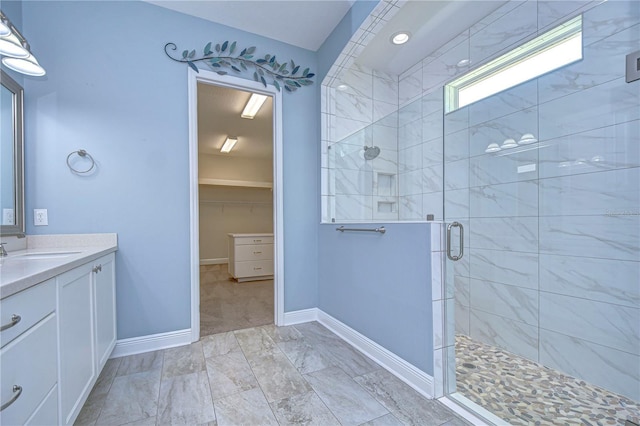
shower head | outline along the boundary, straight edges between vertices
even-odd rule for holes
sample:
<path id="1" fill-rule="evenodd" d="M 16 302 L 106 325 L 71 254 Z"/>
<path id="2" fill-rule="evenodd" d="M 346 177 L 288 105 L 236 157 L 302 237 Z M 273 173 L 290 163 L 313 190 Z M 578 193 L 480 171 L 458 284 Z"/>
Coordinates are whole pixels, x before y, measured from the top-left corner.
<path id="1" fill-rule="evenodd" d="M 372 160 L 376 158 L 380 153 L 380 148 L 376 146 L 368 147 L 369 146 L 364 146 L 364 156 L 365 160 Z"/>

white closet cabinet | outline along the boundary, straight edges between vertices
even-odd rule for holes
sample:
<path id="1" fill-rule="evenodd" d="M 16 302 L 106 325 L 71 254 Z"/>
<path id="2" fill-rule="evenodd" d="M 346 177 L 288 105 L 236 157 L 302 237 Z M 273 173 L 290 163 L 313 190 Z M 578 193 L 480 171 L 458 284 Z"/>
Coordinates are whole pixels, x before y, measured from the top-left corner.
<path id="1" fill-rule="evenodd" d="M 273 245 L 274 241 L 273 234 L 259 233 L 257 234 L 228 234 L 229 240 L 228 253 L 229 251 L 229 273 L 240 282 L 273 278 L 274 270 L 274 252 Z"/>
<path id="2" fill-rule="evenodd" d="M 115 267 L 114 254 L 110 254 L 93 262 L 80 266 L 57 277 L 58 299 L 58 326 L 60 361 L 59 379 L 60 395 L 60 424 L 71 424 L 75 421 L 115 343 Z"/>

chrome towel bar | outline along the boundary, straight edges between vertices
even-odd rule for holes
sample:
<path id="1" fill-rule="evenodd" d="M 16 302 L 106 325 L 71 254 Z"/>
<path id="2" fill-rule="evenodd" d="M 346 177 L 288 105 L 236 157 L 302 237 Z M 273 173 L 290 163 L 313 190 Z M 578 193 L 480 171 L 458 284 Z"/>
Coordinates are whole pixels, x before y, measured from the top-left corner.
<path id="1" fill-rule="evenodd" d="M 343 226 L 339 226 L 341 227 L 336 228 L 336 231 L 345 232 L 345 231 L 366 232 L 377 232 L 383 234 L 387 231 L 384 227 L 384 226 L 376 228 L 371 229 L 370 227 L 369 229 L 363 228 L 346 228 Z"/>

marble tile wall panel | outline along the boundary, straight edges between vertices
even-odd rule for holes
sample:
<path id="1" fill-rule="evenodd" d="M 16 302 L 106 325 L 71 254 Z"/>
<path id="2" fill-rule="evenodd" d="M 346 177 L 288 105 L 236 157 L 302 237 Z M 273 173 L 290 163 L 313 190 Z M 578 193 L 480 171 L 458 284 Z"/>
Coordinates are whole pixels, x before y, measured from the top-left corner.
<path id="1" fill-rule="evenodd" d="M 443 161 L 443 140 L 442 136 L 433 139 L 422 143 L 422 162 L 424 167 L 432 166 L 437 165 L 441 165 Z"/>
<path id="2" fill-rule="evenodd" d="M 640 4 L 635 1 L 609 1 L 607 2 L 601 2 L 595 7 L 587 11 L 583 15 L 583 45 L 588 46 L 593 43 L 632 26 L 637 25 L 640 19 Z"/>
<path id="3" fill-rule="evenodd" d="M 390 127 L 397 128 L 398 119 L 398 115 L 397 108 L 394 112 L 387 115 L 382 118 L 376 119 L 376 120 L 375 124 Z"/>
<path id="4" fill-rule="evenodd" d="M 354 67 L 353 67 L 341 76 L 341 82 L 349 86 L 349 90 L 344 92 L 350 91 L 355 95 L 368 98 L 373 100 L 373 90 L 374 80 L 371 72 L 365 72 L 365 70 L 358 70 Z M 338 94 L 340 91 L 337 91 Z"/>
<path id="5" fill-rule="evenodd" d="M 403 73 L 399 78 L 399 107 L 403 107 L 412 101 L 418 98 L 422 93 L 422 63 L 418 63 Z"/>
<path id="6" fill-rule="evenodd" d="M 494 250 L 474 249 L 469 256 L 470 268 L 470 274 L 473 278 L 516 286 L 533 290 L 538 290 L 538 267 L 539 257 L 537 253 L 508 252 L 499 250 Z"/>
<path id="7" fill-rule="evenodd" d="M 362 130 L 366 128 L 371 124 L 369 121 L 362 121 L 356 120 L 346 117 L 334 116 L 330 118 L 333 133 L 331 136 L 331 140 L 337 141 L 341 141 L 357 132 Z"/>
<path id="8" fill-rule="evenodd" d="M 425 93 L 422 97 L 422 111 L 423 117 L 430 115 L 434 113 L 439 112 L 442 116 L 444 105 L 444 98 L 443 89 L 439 88 Z"/>
<path id="9" fill-rule="evenodd" d="M 635 401 L 640 400 L 640 356 L 621 351 L 573 337 L 543 329 L 540 332 L 540 363 L 555 368 L 575 377 L 580 377 L 591 383 L 628 397 Z"/>
<path id="10" fill-rule="evenodd" d="M 417 194 L 413 195 L 405 195 L 399 197 L 399 220 L 424 220 L 426 215 L 423 215 L 422 196 L 421 194 Z"/>
<path id="11" fill-rule="evenodd" d="M 586 7 L 597 4 L 597 1 L 589 0 L 537 0 L 537 9 L 538 29 L 544 31 L 552 27 L 559 25 L 577 14 Z"/>
<path id="12" fill-rule="evenodd" d="M 436 111 L 432 113 L 423 117 L 421 124 L 422 131 L 422 135 L 421 141 L 425 141 L 432 140 L 436 138 L 442 137 L 443 131 L 443 120 L 441 111 Z"/>
<path id="13" fill-rule="evenodd" d="M 490 143 L 496 143 L 500 146 L 508 139 L 514 139 L 517 143 L 524 134 L 531 134 L 537 137 L 538 131 L 538 111 L 537 107 L 531 108 L 519 111 L 512 114 L 478 124 L 470 128 L 469 132 L 470 144 L 469 150 L 471 156 L 483 155 L 487 147 Z M 522 146 L 516 148 L 506 149 L 496 154 L 505 154 L 509 152 L 528 148 L 528 146 Z"/>
<path id="14" fill-rule="evenodd" d="M 447 135 L 446 140 L 446 144 L 444 147 L 444 161 L 449 162 L 469 158 L 469 148 L 470 142 L 469 129 L 464 129 Z"/>
<path id="15" fill-rule="evenodd" d="M 505 3 L 470 27 L 469 31 L 471 36 L 487 27 L 518 7 L 522 4 L 522 2 L 516 1 L 510 1 Z"/>
<path id="16" fill-rule="evenodd" d="M 443 191 L 443 167 L 439 165 L 435 166 L 426 167 L 422 169 L 422 185 L 421 189 L 418 193 L 424 193 L 439 192 Z"/>
<path id="17" fill-rule="evenodd" d="M 373 71 L 373 79 L 372 96 L 375 101 L 380 101 L 397 106 L 398 102 L 399 89 L 398 82 L 398 77 Z"/>
<path id="18" fill-rule="evenodd" d="M 540 180 L 540 216 L 573 215 L 599 215 L 633 213 L 640 215 L 640 168 L 636 168 L 615 170 L 559 177 Z"/>
<path id="19" fill-rule="evenodd" d="M 546 103 L 540 104 L 539 109 L 540 130 L 539 140 L 553 139 L 562 136 L 640 119 L 640 92 L 636 84 L 629 84 L 622 78 L 569 95 L 562 97 Z M 580 104 L 580 108 L 574 107 Z"/>
<path id="20" fill-rule="evenodd" d="M 469 125 L 474 126 L 485 122 L 490 121 L 527 109 L 537 106 L 538 100 L 538 85 L 537 80 L 532 80 L 496 94 L 473 104 L 469 105 Z"/>
<path id="21" fill-rule="evenodd" d="M 455 328 L 457 334 L 463 334 L 469 336 L 470 334 L 470 308 L 461 304 L 456 300 L 454 313 L 455 319 Z"/>
<path id="22" fill-rule="evenodd" d="M 333 171 L 335 175 L 335 179 L 332 180 L 335 182 L 335 190 L 334 194 L 339 195 L 347 194 L 356 195 L 373 195 L 373 172 L 369 170 L 357 170 L 342 169 L 338 168 Z"/>
<path id="23" fill-rule="evenodd" d="M 395 128 L 396 124 L 395 117 L 397 113 L 397 103 L 393 104 L 381 101 L 373 100 L 373 122 L 387 123 L 388 126 L 388 120 L 393 120 L 393 125 Z"/>
<path id="24" fill-rule="evenodd" d="M 474 309 L 470 309 L 470 337 L 485 343 L 499 347 L 532 360 L 538 360 L 538 329 L 537 327 Z"/>
<path id="25" fill-rule="evenodd" d="M 398 164 L 399 172 L 402 173 L 422 169 L 422 155 L 423 147 L 420 145 L 416 145 L 399 151 L 399 160 Z"/>
<path id="26" fill-rule="evenodd" d="M 372 220 L 373 211 L 372 200 L 372 196 L 337 195 L 335 197 L 335 216 L 336 220 L 348 220 L 352 221 L 363 220 Z"/>
<path id="27" fill-rule="evenodd" d="M 452 133 L 453 133 L 469 128 L 469 106 L 444 114 L 444 135 L 447 136 Z"/>
<path id="28" fill-rule="evenodd" d="M 403 126 L 398 129 L 398 149 L 405 149 L 409 147 L 421 144 L 422 140 L 422 124 L 420 120 L 417 120 L 413 122 Z"/>
<path id="29" fill-rule="evenodd" d="M 539 102 L 543 103 L 557 98 L 588 89 L 619 78 L 624 77 L 625 69 L 622 65 L 625 61 L 626 55 L 636 50 L 640 43 L 640 24 L 584 47 L 582 60 L 553 72 L 539 78 Z"/>
<path id="30" fill-rule="evenodd" d="M 370 167 L 375 172 L 382 172 L 394 174 L 398 171 L 398 150 L 381 149 L 379 156 L 372 160 L 365 160 L 365 167 Z"/>
<path id="31" fill-rule="evenodd" d="M 445 191 L 445 211 L 448 218 L 469 218 L 469 189 L 465 188 L 466 189 L 450 190 Z"/>
<path id="32" fill-rule="evenodd" d="M 335 170 L 341 169 L 354 170 L 358 171 L 367 165 L 362 154 L 364 145 L 354 145 L 345 143 L 331 144 L 329 156 L 330 163 Z"/>
<path id="33" fill-rule="evenodd" d="M 422 209 L 424 218 L 429 214 L 433 214 L 435 220 L 443 220 L 443 192 L 438 192 L 427 193 L 422 195 Z"/>
<path id="34" fill-rule="evenodd" d="M 635 308 L 640 307 L 640 286 L 638 282 L 640 275 L 640 262 L 567 256 L 546 255 L 542 254 L 540 258 L 540 289 L 544 291 Z"/>
<path id="35" fill-rule="evenodd" d="M 468 40 L 463 40 L 462 42 L 452 47 L 440 56 L 423 64 L 422 88 L 422 92 L 430 92 L 434 90 L 439 90 L 445 83 L 466 70 L 457 65 L 460 60 L 469 58 L 469 44 Z"/>
<path id="36" fill-rule="evenodd" d="M 507 217 L 534 216 L 538 216 L 538 182 L 534 180 L 486 186 L 480 186 L 474 187 L 469 190 L 469 208 L 471 217 Z"/>
<path id="37" fill-rule="evenodd" d="M 472 226 L 470 230 L 470 248 L 474 250 L 479 248 L 484 249 L 516 251 L 522 252 L 535 253 L 538 251 L 538 219 L 529 217 L 513 218 L 508 217 L 504 218 L 470 218 Z"/>
<path id="38" fill-rule="evenodd" d="M 335 98 L 335 114 L 340 117 L 344 117 L 353 120 L 369 123 L 373 122 L 373 100 L 369 98 L 347 91 L 337 91 Z"/>
<path id="39" fill-rule="evenodd" d="M 470 171 L 469 179 L 470 187 L 493 185 L 513 182 L 534 180 L 538 178 L 538 154 L 537 150 L 530 150 L 522 151 L 515 147 L 513 151 L 493 153 L 483 155 L 470 158 Z"/>
<path id="40" fill-rule="evenodd" d="M 537 327 L 538 323 L 538 291 L 527 289 L 519 287 L 470 278 L 470 307 L 475 310 L 479 310 Z"/>
<path id="41" fill-rule="evenodd" d="M 471 35 L 470 40 L 469 57 L 473 63 L 478 64 L 487 59 L 496 56 L 507 48 L 516 44 L 531 35 L 536 33 L 537 29 L 537 5 L 535 0 L 530 0 L 523 3 L 508 13 L 493 22 L 489 25 Z"/>
<path id="42" fill-rule="evenodd" d="M 453 280 L 453 286 L 449 286 L 445 295 L 448 298 L 455 298 L 456 302 L 457 302 L 467 307 L 471 305 L 471 278 L 457 275 L 454 275 Z"/>
<path id="43" fill-rule="evenodd" d="M 544 147 L 539 150 L 540 170 L 540 177 L 542 178 L 592 172 L 622 168 L 635 167 L 640 167 L 640 120 L 633 121 L 590 131 L 571 135 L 545 142 Z"/>
<path id="44" fill-rule="evenodd" d="M 371 129 L 372 129 L 372 136 L 371 140 L 373 146 L 377 146 L 382 149 L 394 151 L 397 151 L 398 147 L 398 131 L 397 127 L 391 127 L 378 124 L 374 124 Z"/>
<path id="45" fill-rule="evenodd" d="M 421 119 L 422 117 L 422 102 L 419 98 L 419 100 L 414 101 L 399 109 L 398 114 L 398 126 L 402 127 Z"/>
<path id="46" fill-rule="evenodd" d="M 612 215 L 610 216 L 602 216 L 540 217 L 539 223 L 540 237 L 539 242 L 541 254 L 549 254 L 613 259 L 635 261 L 640 261 L 640 216 L 630 215 Z"/>
<path id="47" fill-rule="evenodd" d="M 445 164 L 444 183 L 444 188 L 448 190 L 456 190 L 469 188 L 469 165 L 470 159 L 466 159 L 450 162 Z"/>
<path id="48" fill-rule="evenodd" d="M 617 305 L 550 293 L 540 292 L 540 328 L 553 331 L 578 338 L 637 355 L 640 355 L 640 309 L 625 307 Z"/>
<path id="49" fill-rule="evenodd" d="M 415 170 L 414 171 L 403 173 L 399 175 L 399 195 L 402 196 L 422 194 L 423 190 L 423 170 Z"/>

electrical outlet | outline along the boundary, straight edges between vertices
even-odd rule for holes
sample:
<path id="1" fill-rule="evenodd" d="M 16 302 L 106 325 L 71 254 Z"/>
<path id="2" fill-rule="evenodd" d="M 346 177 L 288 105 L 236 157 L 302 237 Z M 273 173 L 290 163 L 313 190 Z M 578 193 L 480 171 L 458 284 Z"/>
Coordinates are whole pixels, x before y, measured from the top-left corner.
<path id="1" fill-rule="evenodd" d="M 2 220 L 2 224 L 5 225 L 15 225 L 15 222 L 14 209 L 8 208 L 4 208 L 3 211 Z"/>
<path id="2" fill-rule="evenodd" d="M 48 225 L 48 216 L 47 209 L 34 209 L 34 226 L 44 226 Z"/>

